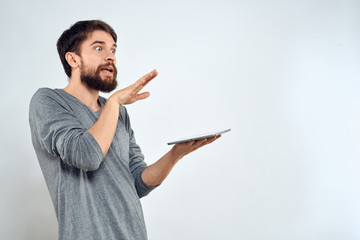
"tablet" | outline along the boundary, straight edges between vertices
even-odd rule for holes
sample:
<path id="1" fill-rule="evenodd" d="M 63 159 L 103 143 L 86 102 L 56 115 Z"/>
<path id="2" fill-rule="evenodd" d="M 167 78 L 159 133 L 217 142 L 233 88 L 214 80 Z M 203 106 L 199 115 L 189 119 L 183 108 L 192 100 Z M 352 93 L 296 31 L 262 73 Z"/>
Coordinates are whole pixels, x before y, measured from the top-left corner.
<path id="1" fill-rule="evenodd" d="M 225 130 L 219 131 L 215 131 L 210 133 L 202 134 L 194 136 L 183 138 L 176 141 L 173 141 L 166 144 L 171 145 L 173 145 L 174 144 L 187 142 L 196 140 L 200 140 L 201 139 L 214 137 L 225 133 L 230 131 L 232 129 L 227 129 Z"/>

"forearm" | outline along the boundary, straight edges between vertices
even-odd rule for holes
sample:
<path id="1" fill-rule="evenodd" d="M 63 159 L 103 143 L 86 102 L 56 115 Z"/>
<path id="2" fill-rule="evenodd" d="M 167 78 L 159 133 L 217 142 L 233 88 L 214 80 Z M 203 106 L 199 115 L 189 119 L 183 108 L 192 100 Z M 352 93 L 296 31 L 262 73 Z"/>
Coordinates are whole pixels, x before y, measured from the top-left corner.
<path id="1" fill-rule="evenodd" d="M 182 158 L 188 154 L 198 149 L 199 148 L 211 143 L 222 136 L 220 134 L 219 136 L 213 137 L 206 139 L 202 139 L 200 140 L 177 144 L 167 153 L 155 163 L 147 167 L 142 173 L 142 178 L 145 184 L 151 187 L 153 187 L 161 184 L 162 182 L 168 175 L 177 162 Z"/>
<path id="2" fill-rule="evenodd" d="M 176 152 L 173 148 L 157 161 L 151 165 L 146 168 L 142 173 L 142 178 L 145 184 L 150 187 L 154 187 L 160 185 L 163 181 L 168 175 L 177 162 L 182 158 L 182 156 Z"/>
<path id="3" fill-rule="evenodd" d="M 87 130 L 95 139 L 99 145 L 102 151 L 104 156 L 106 155 L 111 144 L 114 136 L 118 120 L 119 114 L 119 106 L 118 102 L 114 100 L 110 97 L 107 101 L 98 119 L 92 127 Z"/>

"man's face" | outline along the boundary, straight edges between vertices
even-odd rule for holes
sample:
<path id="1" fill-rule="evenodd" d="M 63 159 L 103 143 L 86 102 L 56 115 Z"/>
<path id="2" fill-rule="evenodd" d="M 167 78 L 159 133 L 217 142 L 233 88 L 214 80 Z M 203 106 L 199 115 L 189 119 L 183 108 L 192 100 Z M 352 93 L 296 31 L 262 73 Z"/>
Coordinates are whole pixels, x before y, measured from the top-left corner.
<path id="1" fill-rule="evenodd" d="M 88 38 L 81 44 L 80 49 L 80 57 L 81 55 L 80 68 L 81 73 L 80 77 L 81 81 L 85 83 L 89 88 L 100 91 L 105 92 L 110 92 L 116 88 L 117 84 L 116 77 L 117 75 L 115 51 L 116 51 L 116 44 L 110 34 L 104 31 L 97 30 L 89 34 Z"/>

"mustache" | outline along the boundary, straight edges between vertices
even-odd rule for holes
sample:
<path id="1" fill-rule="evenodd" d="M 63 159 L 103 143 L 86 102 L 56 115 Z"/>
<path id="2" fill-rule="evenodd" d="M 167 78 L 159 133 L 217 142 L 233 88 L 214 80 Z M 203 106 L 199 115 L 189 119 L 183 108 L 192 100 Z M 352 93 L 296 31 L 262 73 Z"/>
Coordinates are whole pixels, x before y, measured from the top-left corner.
<path id="1" fill-rule="evenodd" d="M 114 63 L 110 62 L 108 62 L 108 63 L 100 65 L 99 66 L 98 68 L 100 69 L 105 67 L 112 66 L 115 70 L 116 68 L 116 67 Z"/>

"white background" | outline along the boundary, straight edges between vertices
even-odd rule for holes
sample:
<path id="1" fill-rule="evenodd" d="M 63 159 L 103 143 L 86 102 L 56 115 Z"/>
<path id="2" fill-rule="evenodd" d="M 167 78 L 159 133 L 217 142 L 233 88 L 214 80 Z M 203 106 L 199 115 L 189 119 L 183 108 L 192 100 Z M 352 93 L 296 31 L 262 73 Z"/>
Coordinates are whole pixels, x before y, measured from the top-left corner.
<path id="1" fill-rule="evenodd" d="M 118 73 L 119 88 L 126 86 L 156 67 L 160 75 L 145 88 L 152 93 L 150 98 L 128 107 L 137 140 L 143 150 L 149 165 L 170 149 L 165 143 L 176 138 L 231 127 L 232 131 L 211 145 L 184 158 L 160 187 L 142 200 L 149 238 L 153 240 L 214 239 L 280 240 L 313 239 L 360 239 L 360 100 L 360 2 L 355 0 L 311 1 L 307 0 L 203 1 L 198 0 L 166 1 L 28 1 L 2 1 L 0 8 L 0 67 L 1 93 L 0 230 L 0 239 L 57 239 L 57 224 L 52 204 L 31 143 L 28 121 L 28 106 L 31 97 L 39 87 L 64 88 L 68 81 L 56 52 L 56 41 L 63 31 L 78 20 L 101 19 L 111 24 L 118 34 Z"/>

